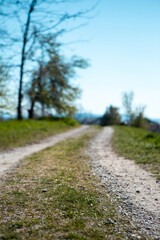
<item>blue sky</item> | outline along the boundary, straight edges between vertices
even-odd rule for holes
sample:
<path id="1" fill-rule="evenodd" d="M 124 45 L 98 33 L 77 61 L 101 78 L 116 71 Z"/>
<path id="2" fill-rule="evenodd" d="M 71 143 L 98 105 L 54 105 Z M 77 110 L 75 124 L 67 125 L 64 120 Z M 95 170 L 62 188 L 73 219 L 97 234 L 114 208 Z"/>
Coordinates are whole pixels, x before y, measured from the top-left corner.
<path id="1" fill-rule="evenodd" d="M 85 111 L 100 114 L 104 112 L 106 107 L 111 104 L 119 107 L 121 112 L 123 112 L 121 101 L 123 92 L 133 91 L 135 96 L 134 101 L 134 105 L 146 105 L 145 115 L 151 118 L 160 118 L 160 35 L 160 0 L 101 0 L 94 12 L 95 14 L 84 27 L 63 36 L 63 42 L 81 41 L 78 43 L 70 45 L 64 50 L 66 54 L 70 55 L 75 54 L 90 59 L 91 66 L 86 70 L 82 70 L 78 72 L 78 76 L 77 82 L 83 91 L 82 96 L 78 103 Z M 78 4 L 73 5 L 74 9 L 83 7 L 86 8 L 93 4 L 94 1 L 89 0 L 82 1 Z"/>

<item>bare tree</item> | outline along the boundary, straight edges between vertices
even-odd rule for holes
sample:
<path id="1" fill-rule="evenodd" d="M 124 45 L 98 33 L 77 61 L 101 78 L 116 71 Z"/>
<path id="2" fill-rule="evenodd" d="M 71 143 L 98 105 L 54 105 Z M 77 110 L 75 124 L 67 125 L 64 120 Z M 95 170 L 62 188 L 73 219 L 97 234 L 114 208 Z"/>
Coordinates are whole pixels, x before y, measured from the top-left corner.
<path id="1" fill-rule="evenodd" d="M 2 115 L 6 113 L 9 114 L 14 108 L 14 101 L 13 101 L 9 99 L 14 97 L 11 95 L 10 86 L 11 81 L 10 80 L 9 68 L 8 67 L 4 62 L 3 63 L 0 57 L 0 114 L 2 114 Z"/>
<path id="2" fill-rule="evenodd" d="M 0 45 L 3 47 L 8 47 L 7 53 L 10 59 L 12 50 L 17 51 L 14 57 L 14 61 L 19 61 L 20 72 L 19 73 L 19 81 L 18 100 L 17 115 L 18 119 L 22 119 L 22 109 L 23 89 L 23 85 L 25 70 L 26 72 L 25 66 L 29 67 L 26 62 L 29 60 L 34 61 L 34 57 L 38 55 L 38 51 L 35 47 L 39 35 L 56 32 L 62 32 L 64 27 L 64 22 L 72 19 L 76 19 L 87 15 L 93 8 L 83 11 L 77 11 L 74 14 L 73 9 L 70 13 L 66 11 L 67 4 L 72 3 L 77 3 L 79 0 L 57 0 L 53 1 L 49 0 L 29 0 L 31 1 L 23 0 L 7 0 L 5 1 L 1 0 L 0 16 L 0 20 L 4 27 L 0 29 L 0 32 L 7 40 L 4 45 L 4 41 L 0 41 Z M 16 59 L 19 55 L 20 60 Z M 35 50 L 37 51 L 35 55 Z"/>
<path id="3" fill-rule="evenodd" d="M 131 126 L 137 127 L 144 128 L 147 126 L 146 119 L 144 117 L 144 113 L 146 106 L 141 105 L 137 106 L 134 110 L 133 106 L 133 102 L 134 94 L 132 91 L 128 93 L 126 92 L 124 92 L 122 96 L 122 103 L 125 110 L 125 111 L 127 118 L 127 123 L 130 127 Z"/>
<path id="4" fill-rule="evenodd" d="M 5 67 L 4 62 L 3 64 L 0 58 L 0 113 L 5 107 L 6 109 L 7 98 L 8 82 L 8 70 L 6 66 Z"/>
<path id="5" fill-rule="evenodd" d="M 129 125 L 130 124 L 132 120 L 133 114 L 132 106 L 134 97 L 134 93 L 132 91 L 128 93 L 126 92 L 125 91 L 122 95 L 122 102 L 126 115 L 128 119 L 127 121 Z"/>

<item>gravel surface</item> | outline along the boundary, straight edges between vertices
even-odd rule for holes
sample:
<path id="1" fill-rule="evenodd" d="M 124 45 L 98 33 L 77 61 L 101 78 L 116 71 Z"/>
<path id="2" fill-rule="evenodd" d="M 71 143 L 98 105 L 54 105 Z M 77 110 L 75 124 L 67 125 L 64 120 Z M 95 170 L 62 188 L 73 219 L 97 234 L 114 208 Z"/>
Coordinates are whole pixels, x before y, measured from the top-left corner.
<path id="1" fill-rule="evenodd" d="M 44 149 L 48 147 L 52 146 L 61 141 L 71 137 L 76 137 L 80 135 L 85 132 L 88 128 L 88 126 L 86 125 L 84 125 L 80 127 L 63 133 L 57 134 L 42 141 L 41 142 L 30 145 L 29 145 L 22 147 L 16 148 L 10 151 L 6 152 L 1 152 L 0 155 L 0 177 L 1 177 L 11 169 L 22 159 L 27 156 Z"/>
<path id="2" fill-rule="evenodd" d="M 144 170 L 138 165 L 135 164 L 134 161 L 128 160 L 118 156 L 113 152 L 110 142 L 113 133 L 113 129 L 109 127 L 106 127 L 93 139 L 88 150 L 88 154 L 90 155 L 93 168 L 93 173 L 101 178 L 103 184 L 109 188 L 119 201 L 121 206 L 120 209 L 128 215 L 132 217 L 133 220 L 137 225 L 140 229 L 141 233 L 145 233 L 153 239 L 160 239 L 160 182 L 153 178 L 150 173 Z"/>
<path id="3" fill-rule="evenodd" d="M 101 178 L 102 184 L 110 190 L 118 200 L 120 205 L 119 211 L 125 215 L 131 217 L 134 222 L 139 228 L 141 233 L 145 233 L 153 239 L 160 239 L 160 182 L 151 176 L 150 173 L 144 170 L 134 163 L 134 161 L 128 160 L 118 156 L 113 151 L 110 142 L 113 132 L 113 128 L 107 127 L 102 130 L 91 142 L 89 149 L 87 151 L 90 157 L 93 168 L 93 173 Z M 10 151 L 0 153 L 0 177 L 1 177 L 16 165 L 22 159 L 27 156 L 53 145 L 70 137 L 76 137 L 87 131 L 89 126 L 82 126 L 82 127 L 71 130 L 67 132 L 55 135 L 44 140 L 42 142 L 14 149 Z"/>

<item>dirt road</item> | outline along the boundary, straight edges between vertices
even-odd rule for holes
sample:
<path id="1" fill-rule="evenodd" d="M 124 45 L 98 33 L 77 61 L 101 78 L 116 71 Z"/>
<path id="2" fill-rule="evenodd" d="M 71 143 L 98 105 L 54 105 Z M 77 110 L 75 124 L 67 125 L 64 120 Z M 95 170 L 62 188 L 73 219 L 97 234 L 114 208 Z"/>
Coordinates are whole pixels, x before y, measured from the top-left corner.
<path id="1" fill-rule="evenodd" d="M 153 178 L 150 173 L 144 170 L 139 166 L 134 163 L 134 161 L 128 160 L 118 156 L 114 153 L 110 143 L 113 132 L 113 128 L 108 127 L 100 131 L 96 137 L 92 139 L 88 150 L 87 151 L 90 157 L 92 166 L 92 172 L 99 177 L 106 188 L 113 193 L 113 196 L 119 200 L 120 204 L 119 209 L 123 214 L 130 215 L 135 223 L 139 226 L 139 230 L 155 239 L 160 239 L 160 182 Z M 57 143 L 70 137 L 76 137 L 89 130 L 88 126 L 84 126 L 64 133 L 58 134 L 45 140 L 40 143 L 18 148 L 6 153 L 0 153 L 0 177 L 6 172 L 13 167 L 23 158 L 47 147 L 52 146 Z"/>
<path id="2" fill-rule="evenodd" d="M 150 173 L 144 170 L 138 165 L 135 164 L 134 161 L 128 160 L 118 156 L 113 152 L 110 142 L 113 132 L 113 128 L 107 127 L 102 130 L 92 141 L 88 152 L 91 158 L 93 169 L 93 173 L 99 176 L 104 184 L 106 186 L 114 193 L 116 197 L 123 200 L 123 203 L 121 207 L 121 211 L 125 211 L 129 213 L 135 221 L 139 225 L 140 229 L 156 239 L 160 239 L 160 183 L 156 179 L 152 177 Z"/>
<path id="3" fill-rule="evenodd" d="M 22 159 L 27 156 L 44 149 L 48 147 L 52 146 L 59 142 L 71 137 L 76 137 L 80 135 L 88 129 L 88 126 L 85 125 L 78 128 L 71 130 L 70 131 L 55 135 L 46 139 L 39 143 L 34 144 L 23 147 L 16 148 L 8 152 L 1 152 L 0 155 L 0 177 L 2 177 L 5 173 L 6 172 L 13 167 Z"/>

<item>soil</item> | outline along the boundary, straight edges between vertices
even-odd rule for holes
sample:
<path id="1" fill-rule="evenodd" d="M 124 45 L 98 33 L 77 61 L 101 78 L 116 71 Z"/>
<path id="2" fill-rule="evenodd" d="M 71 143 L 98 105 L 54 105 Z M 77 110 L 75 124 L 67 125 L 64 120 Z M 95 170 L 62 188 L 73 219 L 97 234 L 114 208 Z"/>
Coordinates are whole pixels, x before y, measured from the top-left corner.
<path id="1" fill-rule="evenodd" d="M 115 154 L 112 148 L 111 144 L 111 140 L 113 133 L 113 129 L 110 127 L 106 127 L 92 140 L 89 148 L 88 153 L 91 159 L 92 169 L 93 174 L 99 176 L 104 185 L 108 187 L 113 194 L 120 200 L 121 204 L 120 211 L 124 211 L 125 213 L 130 215 L 135 223 L 139 226 L 141 232 L 146 234 L 150 236 L 154 239 L 160 239 L 160 182 L 151 176 L 151 173 L 143 169 L 138 165 L 136 165 L 134 161 L 128 160 Z"/>

